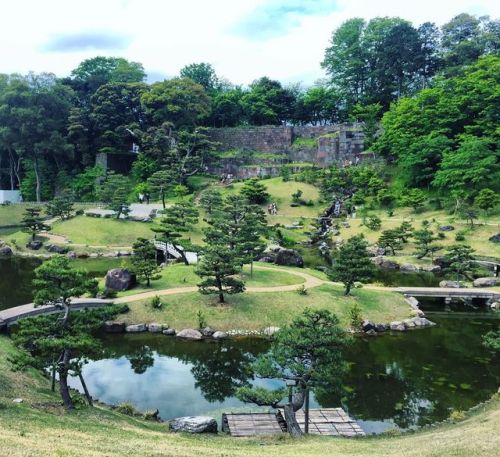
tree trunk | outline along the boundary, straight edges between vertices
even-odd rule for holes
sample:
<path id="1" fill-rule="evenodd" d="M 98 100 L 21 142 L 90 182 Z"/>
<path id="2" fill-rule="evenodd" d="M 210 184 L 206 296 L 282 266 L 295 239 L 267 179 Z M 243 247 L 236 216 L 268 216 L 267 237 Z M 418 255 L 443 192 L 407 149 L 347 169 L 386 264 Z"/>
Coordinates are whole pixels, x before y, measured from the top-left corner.
<path id="1" fill-rule="evenodd" d="M 224 297 L 222 285 L 220 278 L 217 277 L 216 279 L 217 287 L 219 291 L 219 303 L 224 303 Z"/>
<path id="2" fill-rule="evenodd" d="M 253 275 L 253 258 L 250 263 L 250 276 L 252 279 Z"/>
<path id="3" fill-rule="evenodd" d="M 90 406 L 92 407 L 93 405 L 92 397 L 90 395 L 85 382 L 82 374 L 80 370 L 78 374 L 81 383 L 87 400 Z"/>
<path id="4" fill-rule="evenodd" d="M 349 295 L 351 288 L 351 284 L 346 284 L 345 286 L 345 290 L 344 295 L 347 296 Z"/>
<path id="5" fill-rule="evenodd" d="M 59 380 L 60 394 L 66 409 L 70 410 L 74 409 L 74 405 L 69 391 L 69 387 L 67 382 L 69 361 L 70 361 L 70 350 L 65 348 L 62 360 L 59 365 Z"/>
<path id="6" fill-rule="evenodd" d="M 39 171 L 38 164 L 38 160 L 36 156 L 35 157 L 33 164 L 36 180 L 36 199 L 39 204 L 41 201 L 41 187 Z"/>
<path id="7" fill-rule="evenodd" d="M 305 391 L 305 406 L 304 408 L 305 412 L 305 416 L 304 433 L 307 434 L 309 433 L 309 390 L 306 386 Z"/>
<path id="8" fill-rule="evenodd" d="M 56 362 L 54 359 L 52 364 L 51 371 L 51 391 L 54 392 L 55 392 L 56 374 Z"/>

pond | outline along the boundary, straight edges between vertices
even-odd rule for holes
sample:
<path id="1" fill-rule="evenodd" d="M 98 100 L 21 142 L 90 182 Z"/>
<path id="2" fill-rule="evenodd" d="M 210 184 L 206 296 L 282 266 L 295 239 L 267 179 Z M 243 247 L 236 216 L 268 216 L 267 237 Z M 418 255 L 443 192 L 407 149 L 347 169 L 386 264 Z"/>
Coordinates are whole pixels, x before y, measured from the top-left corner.
<path id="1" fill-rule="evenodd" d="M 500 365 L 481 344 L 482 335 L 498 325 L 498 320 L 469 315 L 465 318 L 430 317 L 439 324 L 434 328 L 376 337 L 355 338 L 354 342 L 345 355 L 349 369 L 343 380 L 342 392 L 319 396 L 312 401 L 313 406 L 335 407 L 340 404 L 370 433 L 394 427 L 407 428 L 424 425 L 447 418 L 452 410 L 465 410 L 489 398 L 497 389 L 500 382 Z M 170 337 L 147 334 L 102 335 L 102 339 L 110 354 L 101 360 L 91 361 L 83 370 L 91 395 L 107 403 L 116 404 L 130 401 L 140 410 L 159 409 L 161 417 L 165 419 L 186 415 L 209 414 L 220 420 L 220 414 L 225 410 L 234 411 L 252 406 L 241 404 L 233 395 L 237 385 L 247 382 L 276 387 L 281 384 L 277 381 L 254 380 L 249 370 L 251 359 L 266 350 L 269 342 L 259 339 L 244 339 L 219 342 L 210 341 L 186 342 Z M 72 379 L 72 386 L 79 388 L 79 382 Z"/>

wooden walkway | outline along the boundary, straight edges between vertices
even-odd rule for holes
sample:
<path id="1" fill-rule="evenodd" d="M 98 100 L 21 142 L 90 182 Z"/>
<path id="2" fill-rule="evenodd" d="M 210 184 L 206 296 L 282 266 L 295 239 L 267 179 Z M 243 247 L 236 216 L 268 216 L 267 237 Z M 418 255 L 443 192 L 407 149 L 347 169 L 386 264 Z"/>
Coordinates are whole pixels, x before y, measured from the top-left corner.
<path id="1" fill-rule="evenodd" d="M 51 314 L 60 312 L 61 310 L 54 306 L 40 306 L 36 307 L 33 303 L 10 308 L 0 311 L 0 321 L 9 326 L 13 325 L 18 319 L 35 316 L 43 314 Z M 79 298 L 72 300 L 72 309 L 99 308 L 114 302 L 112 300 L 108 300 L 92 298 Z"/>
<path id="2" fill-rule="evenodd" d="M 222 430 L 235 437 L 245 437 L 261 435 L 272 435 L 286 432 L 286 425 L 280 414 L 263 412 L 261 413 L 224 413 L 222 416 Z"/>
<path id="3" fill-rule="evenodd" d="M 480 298 L 494 300 L 500 299 L 500 292 L 496 290 L 480 288 L 451 288 L 429 287 L 399 287 L 392 289 L 395 291 L 403 294 L 407 296 L 420 297 L 452 298 Z"/>
<path id="4" fill-rule="evenodd" d="M 348 416 L 346 412 L 341 408 L 323 408 L 319 409 L 311 409 L 309 412 L 309 434 L 332 436 L 344 436 L 348 437 L 365 436 L 365 433 L 356 421 Z M 303 409 L 296 412 L 296 419 L 302 431 L 304 431 L 305 421 L 305 417 Z"/>
<path id="5" fill-rule="evenodd" d="M 282 411 L 280 410 L 276 413 L 224 413 L 222 416 L 222 430 L 235 437 L 243 437 L 278 434 L 286 432 L 287 428 Z M 312 434 L 330 436 L 344 436 L 348 437 L 365 436 L 365 433 L 356 421 L 348 416 L 346 412 L 341 408 L 324 408 L 320 409 L 311 409 L 309 413 L 309 433 Z M 300 428 L 304 433 L 305 418 L 303 410 L 299 410 L 296 414 L 296 419 Z"/>

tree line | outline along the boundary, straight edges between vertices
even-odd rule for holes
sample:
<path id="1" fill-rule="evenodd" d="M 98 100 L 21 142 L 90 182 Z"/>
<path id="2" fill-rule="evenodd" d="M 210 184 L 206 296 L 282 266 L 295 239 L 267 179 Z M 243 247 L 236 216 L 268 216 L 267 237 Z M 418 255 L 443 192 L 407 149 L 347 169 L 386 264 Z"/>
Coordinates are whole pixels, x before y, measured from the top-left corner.
<path id="1" fill-rule="evenodd" d="M 148 85 L 142 64 L 115 57 L 96 57 L 84 61 L 65 78 L 58 78 L 51 74 L 0 74 L 0 187 L 8 189 L 20 188 L 25 200 L 46 200 L 63 190 L 70 190 L 78 200 L 91 200 L 97 198 L 93 184 L 101 171 L 94 168 L 97 153 L 117 153 L 139 148 L 139 161 L 135 165 L 132 181 L 136 184 L 145 182 L 156 172 L 150 183 L 159 192 L 164 190 L 167 174 L 170 181 L 184 186 L 190 175 L 203 173 L 216 158 L 216 146 L 208 140 L 203 128 L 246 125 L 327 124 L 351 120 L 364 121 L 368 147 L 374 143 L 379 119 L 389 109 L 395 114 L 384 119 L 384 128 L 391 131 L 391 119 L 402 118 L 408 105 L 425 106 L 444 92 L 453 95 L 455 80 L 460 85 L 461 78 L 476 78 L 481 87 L 469 93 L 467 86 L 475 81 L 464 81 L 461 88 L 468 99 L 448 106 L 446 97 L 442 103 L 444 114 L 451 125 L 453 135 L 475 133 L 475 129 L 459 129 L 478 111 L 490 125 L 495 121 L 491 106 L 494 102 L 492 91 L 481 82 L 484 73 L 497 82 L 488 67 L 495 64 L 500 42 L 499 20 L 461 14 L 440 28 L 428 22 L 416 27 L 401 18 L 350 19 L 334 30 L 322 64 L 328 77 L 307 88 L 294 84 L 285 86 L 278 81 L 263 77 L 244 87 L 235 85 L 217 74 L 209 63 L 196 63 L 185 66 L 177 77 Z M 413 152 L 407 153 L 409 140 L 393 142 L 394 134 L 387 134 L 379 149 L 395 156 L 408 155 L 404 167 L 412 165 Z M 426 150 L 441 149 L 437 162 L 450 163 L 446 155 L 448 146 L 441 136 L 450 134 L 446 125 L 423 146 Z M 474 65 L 482 56 L 483 67 L 473 75 L 464 76 L 464 70 Z M 465 150 L 485 148 L 490 138 L 481 144 L 466 142 Z M 430 157 L 424 171 L 434 174 L 436 158 Z M 424 185 L 430 180 L 424 176 L 422 183 L 413 180 L 415 185 Z M 389 108 L 399 99 L 398 108 Z M 453 146 L 464 141 L 461 136 Z"/>

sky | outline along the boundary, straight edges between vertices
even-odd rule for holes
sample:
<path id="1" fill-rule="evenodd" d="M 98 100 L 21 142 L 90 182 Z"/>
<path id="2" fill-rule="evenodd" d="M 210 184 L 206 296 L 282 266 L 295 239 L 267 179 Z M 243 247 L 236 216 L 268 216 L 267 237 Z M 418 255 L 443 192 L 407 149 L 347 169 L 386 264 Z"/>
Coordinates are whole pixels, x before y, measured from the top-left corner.
<path id="1" fill-rule="evenodd" d="M 354 17 L 398 16 L 411 21 L 416 25 L 429 20 L 441 25 L 461 12 L 496 17 L 500 10 L 500 0 L 320 0 L 69 0 L 2 0 L 1 6 L 0 49 L 0 73 L 52 72 L 59 76 L 66 76 L 83 60 L 97 55 L 118 56 L 143 64 L 150 82 L 160 80 L 177 75 L 182 67 L 193 62 L 210 62 L 217 73 L 234 83 L 245 85 L 264 75 L 285 83 L 302 82 L 307 85 L 324 76 L 320 63 L 333 30 L 347 19 Z"/>

